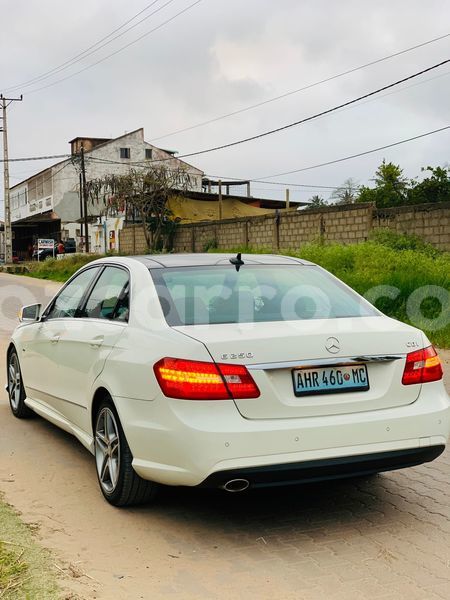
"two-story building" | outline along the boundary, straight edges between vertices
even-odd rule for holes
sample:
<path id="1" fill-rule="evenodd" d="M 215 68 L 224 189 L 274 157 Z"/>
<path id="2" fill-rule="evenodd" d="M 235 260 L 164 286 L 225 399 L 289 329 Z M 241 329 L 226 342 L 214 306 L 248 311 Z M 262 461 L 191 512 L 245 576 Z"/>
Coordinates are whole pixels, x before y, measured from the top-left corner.
<path id="1" fill-rule="evenodd" d="M 81 234 L 80 167 L 80 149 L 84 148 L 86 177 L 89 181 L 111 174 L 125 174 L 132 168 L 143 168 L 153 162 L 164 162 L 168 169 L 177 169 L 182 168 L 190 175 L 190 186 L 193 192 L 200 192 L 202 188 L 202 178 L 204 174 L 201 170 L 175 157 L 173 152 L 155 147 L 144 140 L 144 130 L 142 128 L 113 139 L 82 137 L 77 137 L 70 141 L 71 155 L 67 158 L 12 187 L 10 191 L 11 213 L 14 235 L 14 253 L 23 258 L 28 258 L 37 239 L 42 238 L 65 239 L 74 238 L 78 249 L 82 249 L 83 242 Z M 118 232 L 123 226 L 124 216 L 98 218 L 99 208 L 91 204 L 88 208 L 89 224 L 88 230 L 90 251 L 101 252 L 117 249 L 116 242 L 119 238 Z"/>

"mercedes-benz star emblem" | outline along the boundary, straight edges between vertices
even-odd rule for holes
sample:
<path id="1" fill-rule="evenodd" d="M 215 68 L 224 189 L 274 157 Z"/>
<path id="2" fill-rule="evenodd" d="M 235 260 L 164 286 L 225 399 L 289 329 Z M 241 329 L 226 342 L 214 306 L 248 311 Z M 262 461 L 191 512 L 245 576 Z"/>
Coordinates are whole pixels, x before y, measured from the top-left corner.
<path id="1" fill-rule="evenodd" d="M 334 337 L 329 337 L 326 341 L 326 342 L 325 346 L 327 351 L 333 354 L 339 353 L 340 349 L 340 343 L 338 339 Z"/>

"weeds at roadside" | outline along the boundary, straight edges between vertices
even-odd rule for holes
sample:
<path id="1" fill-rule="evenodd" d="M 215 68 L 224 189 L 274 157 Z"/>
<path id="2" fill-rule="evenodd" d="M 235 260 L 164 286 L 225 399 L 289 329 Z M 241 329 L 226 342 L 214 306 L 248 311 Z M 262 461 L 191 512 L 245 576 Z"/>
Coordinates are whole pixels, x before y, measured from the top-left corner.
<path id="1" fill-rule="evenodd" d="M 0 600 L 41 599 L 52 600 L 60 597 L 56 579 L 56 575 L 51 566 L 51 560 L 50 553 L 37 544 L 29 527 L 21 521 L 14 509 L 5 503 L 0 497 Z"/>
<path id="2" fill-rule="evenodd" d="M 24 584 L 28 567 L 27 563 L 23 559 L 24 549 L 17 552 L 16 551 L 7 549 L 5 543 L 0 541 L 0 599 L 12 598 L 16 596 L 16 593 Z"/>

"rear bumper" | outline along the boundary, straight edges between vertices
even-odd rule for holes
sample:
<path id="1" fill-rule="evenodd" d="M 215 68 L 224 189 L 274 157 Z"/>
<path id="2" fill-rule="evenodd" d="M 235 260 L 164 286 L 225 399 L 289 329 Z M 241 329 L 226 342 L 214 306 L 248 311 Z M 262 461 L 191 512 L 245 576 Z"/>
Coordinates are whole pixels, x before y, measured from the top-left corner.
<path id="1" fill-rule="evenodd" d="M 114 398 L 133 457 L 133 468 L 142 478 L 169 485 L 220 485 L 225 478 L 232 479 L 243 473 L 255 473 L 255 486 L 260 481 L 279 483 L 297 482 L 328 477 L 343 477 L 348 474 L 363 473 L 400 468 L 433 460 L 447 443 L 450 435 L 450 401 L 441 381 L 425 385 L 417 401 L 406 406 L 368 412 L 296 419 L 252 420 L 242 418 L 231 401 L 202 401 L 194 402 L 162 398 L 151 402 L 120 398 Z"/>
<path id="2" fill-rule="evenodd" d="M 269 465 L 262 467 L 255 467 L 220 471 L 211 474 L 199 487 L 218 488 L 223 488 L 228 481 L 235 479 L 243 479 L 249 481 L 249 487 L 253 488 L 305 483 L 363 475 L 415 466 L 435 459 L 445 450 L 445 445 L 436 445 L 430 447 L 384 452 L 367 455 L 346 456 L 331 459 L 307 461 L 294 463 Z"/>

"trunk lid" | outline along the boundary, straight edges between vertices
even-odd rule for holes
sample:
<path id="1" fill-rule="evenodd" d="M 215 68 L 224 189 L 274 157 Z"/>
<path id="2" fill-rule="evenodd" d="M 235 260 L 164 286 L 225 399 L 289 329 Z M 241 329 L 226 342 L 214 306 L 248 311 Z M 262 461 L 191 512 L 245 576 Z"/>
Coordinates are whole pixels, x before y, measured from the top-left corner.
<path id="1" fill-rule="evenodd" d="M 178 331 L 202 342 L 216 362 L 235 364 L 245 364 L 250 371 L 261 392 L 260 398 L 235 400 L 235 404 L 242 416 L 248 419 L 274 419 L 334 415 L 356 412 L 376 410 L 410 404 L 416 400 L 420 391 L 420 385 L 403 386 L 401 382 L 407 353 L 423 346 L 423 336 L 419 330 L 383 316 L 239 324 L 198 325 L 175 327 Z M 346 364 L 366 364 L 370 389 L 363 391 L 343 391 L 311 395 L 295 396 L 292 371 L 297 368 L 316 368 Z"/>

